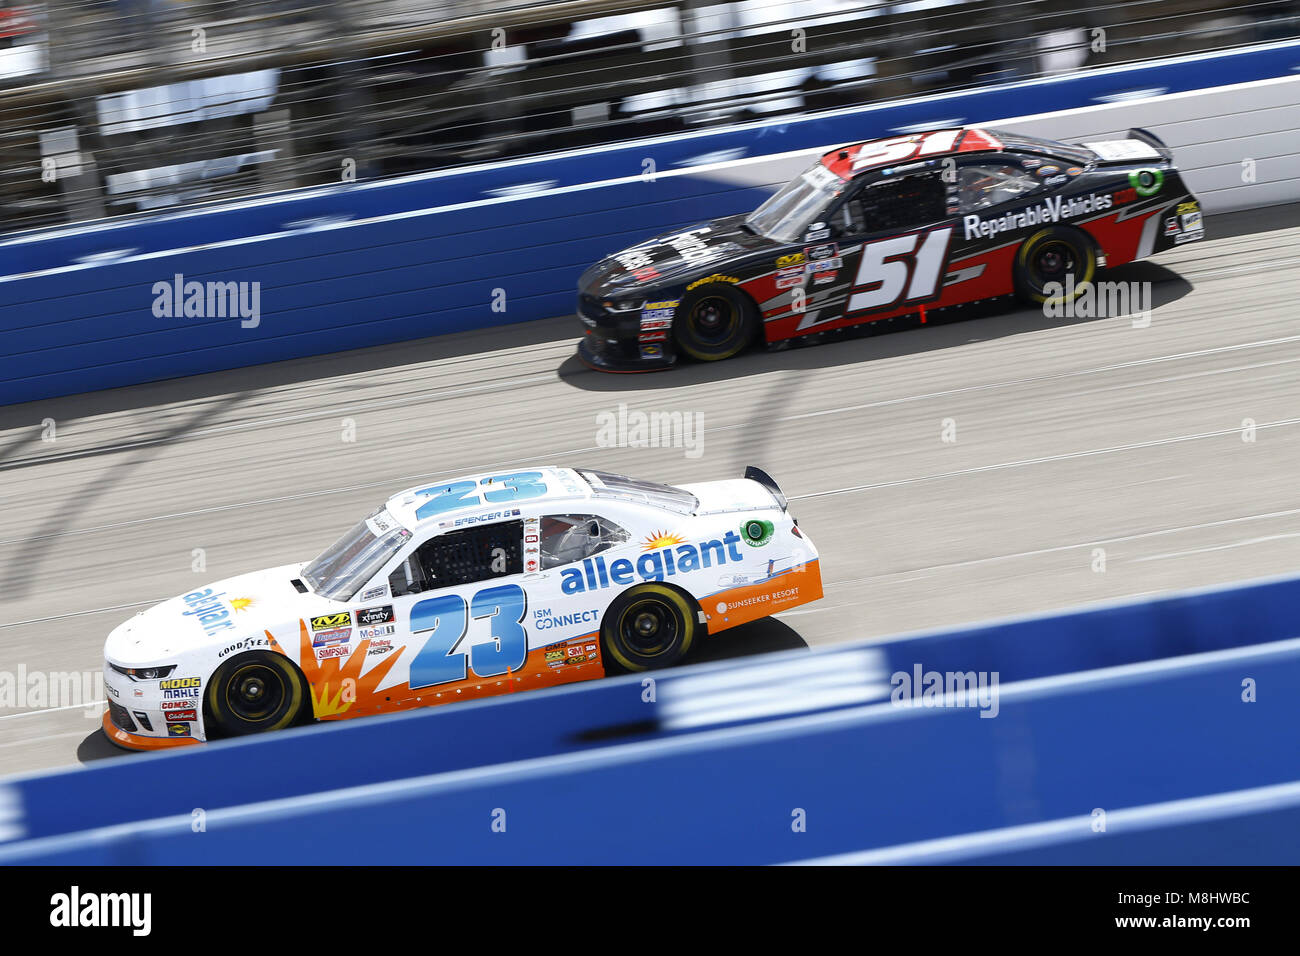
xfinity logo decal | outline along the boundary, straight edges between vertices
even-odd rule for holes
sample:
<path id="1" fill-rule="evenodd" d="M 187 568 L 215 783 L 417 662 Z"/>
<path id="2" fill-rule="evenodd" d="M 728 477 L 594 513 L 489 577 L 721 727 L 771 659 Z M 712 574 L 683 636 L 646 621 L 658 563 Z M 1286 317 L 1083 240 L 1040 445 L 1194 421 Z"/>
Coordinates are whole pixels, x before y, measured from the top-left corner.
<path id="1" fill-rule="evenodd" d="M 970 240 L 978 237 L 991 238 L 1002 232 L 1017 230 L 1110 209 L 1113 203 L 1112 195 L 1104 195 L 1065 199 L 1059 196 L 1049 198 L 1037 206 L 989 220 L 983 220 L 977 215 L 968 215 L 963 218 L 965 239 Z"/>

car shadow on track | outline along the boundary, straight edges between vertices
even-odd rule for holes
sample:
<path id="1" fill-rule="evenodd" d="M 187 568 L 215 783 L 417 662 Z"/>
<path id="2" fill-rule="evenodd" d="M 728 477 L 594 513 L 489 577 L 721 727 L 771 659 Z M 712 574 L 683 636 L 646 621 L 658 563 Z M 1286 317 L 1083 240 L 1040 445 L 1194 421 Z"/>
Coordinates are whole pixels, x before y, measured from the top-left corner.
<path id="1" fill-rule="evenodd" d="M 767 349 L 757 348 L 729 360 L 711 363 L 683 362 L 666 373 L 610 374 L 591 370 L 573 355 L 558 368 L 560 378 L 573 387 L 594 392 L 614 392 L 685 387 L 708 381 L 722 381 L 775 371 L 822 369 L 947 349 L 1027 333 L 1101 321 L 1116 321 L 1115 315 L 1067 315 L 1049 317 L 1040 309 L 1027 307 L 1007 297 L 930 314 L 924 324 L 911 317 L 834 332 L 818 334 Z M 1160 264 L 1145 260 L 1107 270 L 1099 281 L 1124 284 L 1149 283 L 1152 321 L 1158 321 L 1158 311 L 1193 291 L 1188 280 Z"/>
<path id="2" fill-rule="evenodd" d="M 688 658 L 689 664 L 733 659 L 798 648 L 807 649 L 809 645 L 792 627 L 775 618 L 767 617 L 725 631 L 715 636 L 708 637 L 698 644 Z"/>
<path id="3" fill-rule="evenodd" d="M 93 732 L 78 745 L 75 755 L 80 763 L 85 764 L 112 758 L 133 756 L 133 752 L 126 750 L 115 745 L 107 739 L 102 730 L 97 729 Z"/>

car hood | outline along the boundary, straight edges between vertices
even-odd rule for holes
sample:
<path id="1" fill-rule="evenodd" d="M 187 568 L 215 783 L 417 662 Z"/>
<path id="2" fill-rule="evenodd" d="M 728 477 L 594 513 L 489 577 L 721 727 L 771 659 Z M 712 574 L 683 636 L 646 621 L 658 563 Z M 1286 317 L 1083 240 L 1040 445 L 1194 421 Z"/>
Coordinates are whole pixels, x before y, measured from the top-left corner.
<path id="1" fill-rule="evenodd" d="M 241 575 L 206 585 L 165 601 L 141 612 L 112 631 L 105 644 L 105 656 L 112 662 L 127 666 L 167 663 L 166 658 L 207 645 L 228 644 L 242 637 L 279 626 L 296 618 L 338 610 L 341 605 L 310 593 L 300 593 L 291 582 L 298 577 L 304 565 L 300 563 Z"/>
<path id="2" fill-rule="evenodd" d="M 580 291 L 598 298 L 635 295 L 640 292 L 680 284 L 718 272 L 725 272 L 740 256 L 771 249 L 779 244 L 742 228 L 746 215 L 737 215 L 706 222 L 689 228 L 662 234 L 609 256 L 589 268 L 582 276 L 579 283 Z"/>

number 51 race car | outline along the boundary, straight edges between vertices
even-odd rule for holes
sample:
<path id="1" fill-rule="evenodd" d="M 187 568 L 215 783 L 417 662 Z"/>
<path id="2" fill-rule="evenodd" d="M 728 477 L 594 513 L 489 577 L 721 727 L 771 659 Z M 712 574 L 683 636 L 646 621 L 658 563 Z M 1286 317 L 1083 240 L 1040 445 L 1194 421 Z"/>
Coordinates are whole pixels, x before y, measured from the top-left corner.
<path id="1" fill-rule="evenodd" d="M 1126 263 L 1204 236 L 1200 205 L 1173 164 L 1171 150 L 1145 130 L 1129 130 L 1128 138 L 1071 145 L 995 130 L 945 129 L 847 146 L 830 151 L 750 214 L 727 217 L 645 241 L 589 267 L 579 281 L 578 315 L 587 328 L 578 355 L 588 366 L 607 371 L 640 371 L 670 367 L 681 354 L 706 362 L 734 356 L 757 338 L 772 343 L 860 324 L 883 321 L 1015 293 L 1031 302 L 1060 304 L 1081 295 L 1099 267 Z"/>
<path id="2" fill-rule="evenodd" d="M 587 469 L 543 468 L 414 488 L 393 497 L 312 561 L 234 577 L 155 605 L 113 630 L 106 641 L 104 673 L 109 701 L 102 727 L 111 741 L 132 749 L 156 749 L 282 728 L 312 719 L 333 720 L 602 677 L 610 665 L 634 672 L 681 661 L 697 639 L 822 597 L 818 551 L 787 512 L 787 501 L 771 477 L 753 467 L 741 478 L 673 487 Z"/>

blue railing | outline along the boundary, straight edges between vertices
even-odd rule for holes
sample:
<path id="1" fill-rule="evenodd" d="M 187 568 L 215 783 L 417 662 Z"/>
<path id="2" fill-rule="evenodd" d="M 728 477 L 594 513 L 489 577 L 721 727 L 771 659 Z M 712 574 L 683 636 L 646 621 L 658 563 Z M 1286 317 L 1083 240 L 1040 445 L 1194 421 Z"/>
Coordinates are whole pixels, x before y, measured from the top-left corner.
<path id="1" fill-rule="evenodd" d="M 1293 74 L 1300 66 L 1300 43 L 1282 44 L 930 97 L 856 110 L 407 178 L 277 195 L 258 201 L 139 219 L 13 235 L 0 241 L 0 355 L 6 362 L 0 404 L 16 402 L 536 319 L 572 311 L 575 281 L 583 268 L 605 254 L 658 232 L 750 209 L 775 182 L 739 186 L 695 165 L 712 157 L 766 156 L 922 127 L 1097 105 L 1141 91 L 1177 92 Z M 195 315 L 159 314 L 177 275 L 190 282 L 247 283 L 246 315 Z M 643 178 L 647 158 L 657 171 L 652 181 Z M 257 289 L 257 314 L 251 309 L 253 283 Z"/>
<path id="2" fill-rule="evenodd" d="M 1292 818 L 1300 801 L 1300 697 L 1290 692 L 1300 677 L 1300 577 L 928 633 L 818 652 L 791 652 L 654 674 L 652 685 L 635 676 L 101 764 L 8 781 L 6 800 L 18 841 L 0 847 L 0 862 L 242 862 L 290 858 L 300 862 L 785 862 L 861 853 L 865 862 L 999 858 L 1272 862 L 1295 850 L 1294 832 L 1256 843 L 1240 841 Z M 984 674 L 984 695 L 955 693 L 938 707 L 896 701 L 902 674 Z M 1190 826 L 1197 840 L 1172 857 L 1177 839 Z M 506 840 L 490 826 L 498 809 L 505 813 Z M 799 810 L 808 818 L 805 831 L 790 828 Z"/>

